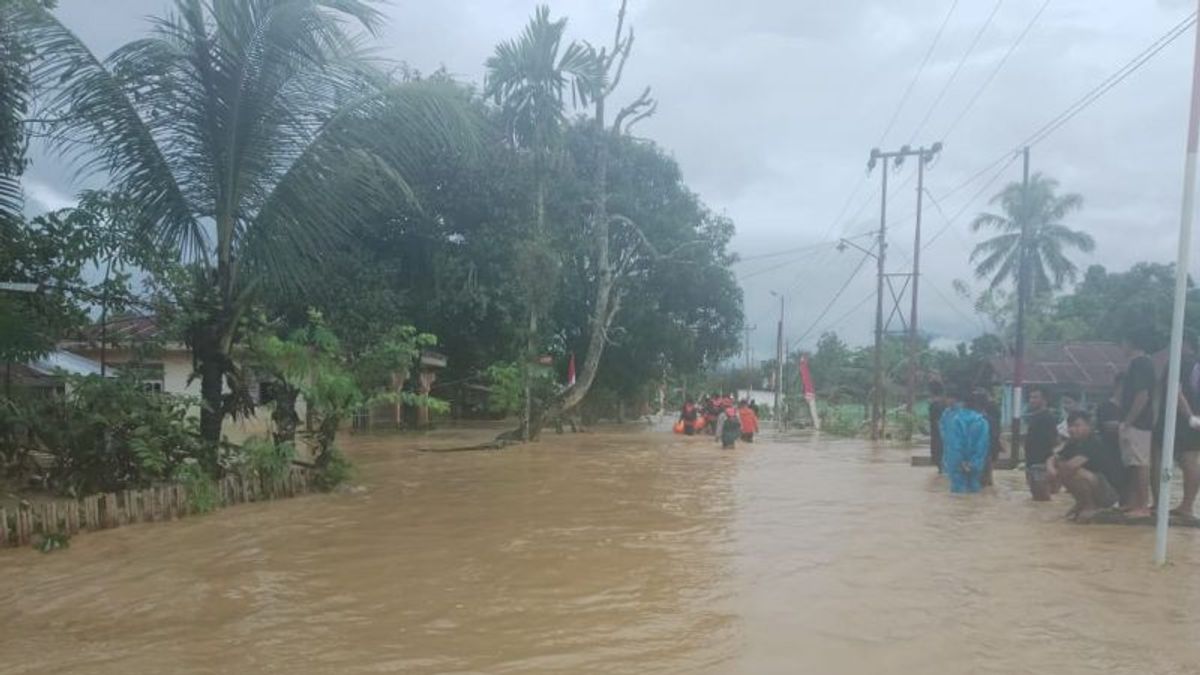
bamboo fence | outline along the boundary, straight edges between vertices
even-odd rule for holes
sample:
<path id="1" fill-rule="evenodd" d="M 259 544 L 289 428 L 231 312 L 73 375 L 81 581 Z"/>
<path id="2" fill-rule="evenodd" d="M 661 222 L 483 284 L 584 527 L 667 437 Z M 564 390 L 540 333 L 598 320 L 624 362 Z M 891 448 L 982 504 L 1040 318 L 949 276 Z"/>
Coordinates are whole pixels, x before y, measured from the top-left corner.
<path id="1" fill-rule="evenodd" d="M 41 537 L 52 535 L 70 536 L 80 532 L 114 528 L 133 523 L 169 521 L 198 513 L 191 505 L 186 487 L 179 484 L 167 484 L 143 489 L 92 495 L 81 499 L 57 500 L 0 509 L 0 548 L 29 545 Z M 214 507 L 219 508 L 247 502 L 256 502 L 296 496 L 314 490 L 309 470 L 292 466 L 287 474 L 277 479 L 262 479 L 231 475 L 219 480 Z"/>

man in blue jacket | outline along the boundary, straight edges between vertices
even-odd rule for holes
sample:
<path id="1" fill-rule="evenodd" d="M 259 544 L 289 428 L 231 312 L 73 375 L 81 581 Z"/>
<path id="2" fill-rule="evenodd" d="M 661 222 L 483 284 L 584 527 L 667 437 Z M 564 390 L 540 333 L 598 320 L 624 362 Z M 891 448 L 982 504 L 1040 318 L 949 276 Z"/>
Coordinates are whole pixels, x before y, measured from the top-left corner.
<path id="1" fill-rule="evenodd" d="M 943 471 L 950 479 L 952 493 L 978 493 L 981 489 L 981 479 L 987 463 L 990 446 L 990 432 L 988 420 L 981 412 L 982 402 L 972 397 L 956 396 L 949 397 L 949 406 L 943 414 L 940 423 L 944 448 L 943 459 Z"/>

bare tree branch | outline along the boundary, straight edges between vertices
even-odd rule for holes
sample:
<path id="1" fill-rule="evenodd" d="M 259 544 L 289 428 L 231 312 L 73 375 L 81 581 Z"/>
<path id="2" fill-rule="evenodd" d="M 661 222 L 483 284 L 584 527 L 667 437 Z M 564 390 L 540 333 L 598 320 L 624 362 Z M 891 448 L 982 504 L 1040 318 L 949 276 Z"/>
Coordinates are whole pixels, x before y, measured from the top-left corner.
<path id="1" fill-rule="evenodd" d="M 651 88 L 647 86 L 640 95 L 631 103 L 622 108 L 615 117 L 611 132 L 619 136 L 627 118 L 638 115 L 643 112 L 647 108 L 652 108 L 657 106 L 650 96 Z"/>

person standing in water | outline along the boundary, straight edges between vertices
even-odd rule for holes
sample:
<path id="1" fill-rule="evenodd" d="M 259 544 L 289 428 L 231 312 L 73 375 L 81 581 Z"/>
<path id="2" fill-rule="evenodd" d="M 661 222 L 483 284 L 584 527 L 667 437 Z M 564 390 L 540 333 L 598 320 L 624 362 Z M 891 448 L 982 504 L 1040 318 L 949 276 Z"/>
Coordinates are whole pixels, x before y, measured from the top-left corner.
<path id="1" fill-rule="evenodd" d="M 744 400 L 739 404 L 738 415 L 740 423 L 741 440 L 751 444 L 754 440 L 754 436 L 758 431 L 759 424 L 757 416 L 754 411 L 750 406 L 748 401 Z"/>
<path id="2" fill-rule="evenodd" d="M 684 433 L 689 436 L 694 435 L 695 433 L 696 422 L 699 415 L 697 408 L 694 402 L 689 397 L 685 402 L 681 411 L 681 416 L 684 426 Z"/>
<path id="3" fill-rule="evenodd" d="M 1149 509 L 1150 487 L 1150 472 L 1154 415 L 1152 399 L 1157 377 L 1153 363 L 1147 353 L 1149 338 L 1139 333 L 1127 337 L 1122 341 L 1130 360 L 1123 379 L 1121 408 L 1122 418 L 1119 430 L 1119 437 L 1123 462 L 1129 469 L 1129 484 L 1127 488 L 1127 514 L 1134 518 L 1147 518 L 1152 515 Z"/>
<path id="4" fill-rule="evenodd" d="M 985 403 L 972 395 L 965 406 L 957 404 L 943 415 L 944 471 L 949 477 L 952 493 L 978 493 L 982 488 L 981 481 L 990 450 L 990 431 L 987 419 L 980 411 Z M 961 401 L 963 397 L 954 397 Z"/>
<path id="5" fill-rule="evenodd" d="M 946 404 L 942 382 L 930 382 L 929 417 L 930 441 L 930 455 L 931 463 L 937 468 L 938 472 L 942 473 L 943 440 L 941 430 L 941 418 L 946 409 Z"/>
<path id="6" fill-rule="evenodd" d="M 1058 418 L 1049 408 L 1048 396 L 1044 388 L 1036 385 L 1029 389 L 1027 424 L 1024 449 L 1025 455 L 1027 483 L 1034 501 L 1049 501 L 1052 494 L 1058 490 L 1058 485 L 1052 476 L 1047 473 L 1046 463 L 1052 456 L 1059 442 L 1058 428 Z"/>
<path id="7" fill-rule="evenodd" d="M 722 449 L 733 449 L 737 440 L 741 434 L 741 425 L 739 415 L 737 409 L 732 405 L 722 408 L 719 414 L 716 434 L 722 445 Z"/>

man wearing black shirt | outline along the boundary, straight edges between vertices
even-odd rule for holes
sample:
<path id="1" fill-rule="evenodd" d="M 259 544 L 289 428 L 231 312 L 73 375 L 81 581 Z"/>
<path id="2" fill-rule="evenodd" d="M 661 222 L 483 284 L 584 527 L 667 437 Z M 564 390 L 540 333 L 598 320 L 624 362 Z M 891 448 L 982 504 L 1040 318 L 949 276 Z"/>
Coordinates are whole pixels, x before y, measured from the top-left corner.
<path id="1" fill-rule="evenodd" d="M 943 388 L 941 382 L 932 382 L 930 386 L 929 415 L 931 461 L 940 474 L 942 470 L 943 441 L 941 431 L 941 417 L 946 408 Z"/>
<path id="2" fill-rule="evenodd" d="M 1082 411 L 1074 411 L 1068 416 L 1069 439 L 1060 451 L 1047 463 L 1047 471 L 1058 478 L 1077 501 L 1068 516 L 1086 522 L 1099 510 L 1113 507 L 1119 501 L 1119 494 L 1113 482 L 1119 480 L 1123 470 L 1119 455 L 1113 452 L 1093 434 L 1087 414 Z"/>
<path id="3" fill-rule="evenodd" d="M 1152 395 L 1157 377 L 1152 361 L 1147 355 L 1145 340 L 1138 336 L 1123 341 L 1130 360 L 1123 379 L 1121 407 L 1122 415 L 1119 437 L 1123 463 L 1130 469 L 1129 476 L 1127 511 L 1131 517 L 1145 518 L 1151 515 L 1148 505 L 1150 494 L 1149 484 L 1154 417 Z"/>
<path id="4" fill-rule="evenodd" d="M 1058 443 L 1057 416 L 1049 410 L 1045 389 L 1034 385 L 1029 391 L 1027 430 L 1025 440 L 1026 474 L 1028 486 L 1035 501 L 1049 501 L 1052 494 L 1057 491 L 1058 485 L 1054 477 L 1047 472 L 1046 462 L 1050 459 Z"/>

